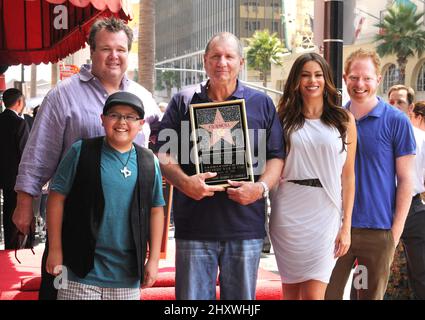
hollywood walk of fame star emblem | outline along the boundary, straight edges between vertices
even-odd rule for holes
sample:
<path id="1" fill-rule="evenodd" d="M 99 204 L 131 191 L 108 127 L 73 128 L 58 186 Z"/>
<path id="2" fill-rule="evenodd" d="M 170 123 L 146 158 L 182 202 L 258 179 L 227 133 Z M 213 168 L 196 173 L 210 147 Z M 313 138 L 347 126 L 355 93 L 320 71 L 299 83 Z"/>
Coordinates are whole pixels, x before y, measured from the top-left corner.
<path id="1" fill-rule="evenodd" d="M 210 145 L 213 146 L 222 139 L 233 145 L 234 143 L 231 133 L 231 129 L 240 122 L 238 121 L 229 121 L 225 122 L 219 110 L 217 109 L 214 121 L 213 123 L 201 125 L 199 126 L 205 129 L 212 134 L 210 141 Z"/>

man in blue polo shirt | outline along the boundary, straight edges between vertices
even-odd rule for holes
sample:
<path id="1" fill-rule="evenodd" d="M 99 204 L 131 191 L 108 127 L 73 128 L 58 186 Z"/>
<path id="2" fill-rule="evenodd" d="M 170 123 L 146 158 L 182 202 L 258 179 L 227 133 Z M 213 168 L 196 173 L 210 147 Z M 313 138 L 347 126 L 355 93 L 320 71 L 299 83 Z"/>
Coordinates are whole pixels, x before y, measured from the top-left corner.
<path id="1" fill-rule="evenodd" d="M 342 299 L 344 288 L 356 258 L 359 268 L 359 280 L 353 282 L 357 300 L 381 300 L 385 292 L 395 248 L 400 239 L 410 205 L 413 186 L 413 177 L 414 156 L 416 148 L 412 127 L 406 115 L 386 103 L 375 94 L 381 79 L 379 58 L 375 52 L 359 49 L 351 54 L 346 60 L 344 78 L 350 98 L 347 108 L 351 111 L 356 119 L 358 135 L 355 169 L 356 177 L 356 190 L 354 207 L 352 217 L 352 241 L 348 253 L 337 261 L 326 294 L 326 299 Z"/>
<path id="2" fill-rule="evenodd" d="M 241 43 L 232 33 L 219 33 L 211 38 L 205 50 L 204 65 L 209 81 L 184 90 L 173 97 L 162 120 L 158 139 L 159 157 L 163 174 L 177 189 L 174 194 L 173 204 L 176 244 L 176 299 L 215 299 L 217 274 L 219 269 L 220 299 L 254 299 L 258 267 L 265 234 L 265 202 L 263 198 L 278 180 L 283 166 L 284 148 L 282 128 L 271 99 L 261 92 L 243 86 L 237 79 L 244 62 Z M 230 182 L 231 186 L 226 191 L 223 187 L 207 185 L 204 180 L 214 177 L 216 173 L 209 172 L 197 174 L 189 152 L 189 104 L 219 102 L 235 99 L 245 99 L 248 128 L 254 132 L 250 136 L 253 155 L 259 155 L 258 167 L 254 168 L 258 175 L 254 176 L 257 182 Z M 163 142 L 166 132 L 175 132 L 178 141 L 173 141 L 173 134 L 169 134 L 171 141 Z M 169 143 L 179 150 L 178 155 L 172 150 L 165 150 Z"/>

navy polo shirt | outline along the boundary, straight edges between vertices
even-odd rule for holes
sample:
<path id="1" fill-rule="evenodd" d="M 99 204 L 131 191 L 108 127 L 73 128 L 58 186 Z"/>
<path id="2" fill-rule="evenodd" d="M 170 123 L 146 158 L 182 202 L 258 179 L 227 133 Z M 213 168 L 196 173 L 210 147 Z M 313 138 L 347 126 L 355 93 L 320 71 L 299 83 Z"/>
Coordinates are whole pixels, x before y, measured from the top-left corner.
<path id="1" fill-rule="evenodd" d="M 175 237 L 179 239 L 194 240 L 235 240 L 264 238 L 265 208 L 264 200 L 259 200 L 250 205 L 243 206 L 229 199 L 226 192 L 217 192 L 211 197 L 207 197 L 199 201 L 193 200 L 175 188 L 173 200 L 173 210 L 175 225 Z M 265 93 L 243 86 L 238 80 L 237 89 L 227 100 L 245 99 L 248 127 L 250 131 L 250 143 L 255 177 L 256 181 L 262 173 L 266 160 L 274 158 L 284 158 L 284 152 L 283 131 L 272 100 Z M 188 175 L 196 174 L 195 167 L 190 156 L 190 151 L 193 147 L 191 136 L 189 109 L 190 104 L 211 102 L 206 92 L 206 82 L 186 89 L 174 95 L 161 122 L 160 132 L 158 136 L 157 151 L 175 154 L 178 149 L 178 157 L 181 168 Z M 178 146 L 173 144 L 174 150 L 169 150 L 167 144 L 178 137 Z"/>
<path id="2" fill-rule="evenodd" d="M 412 127 L 410 121 L 404 113 L 391 106 L 378 97 L 379 102 L 369 113 L 360 119 L 356 120 L 357 132 L 357 147 L 355 163 L 356 186 L 355 199 L 352 217 L 352 227 L 359 228 L 391 229 L 395 210 L 396 180 L 396 158 L 416 153 L 416 145 Z M 348 103 L 347 108 L 351 107 Z"/>

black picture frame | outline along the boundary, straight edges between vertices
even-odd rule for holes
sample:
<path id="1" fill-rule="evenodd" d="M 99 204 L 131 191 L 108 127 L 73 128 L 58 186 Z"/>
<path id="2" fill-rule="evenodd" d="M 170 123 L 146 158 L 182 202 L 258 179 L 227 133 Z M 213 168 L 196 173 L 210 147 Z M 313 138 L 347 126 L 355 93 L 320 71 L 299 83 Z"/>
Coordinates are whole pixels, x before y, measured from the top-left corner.
<path id="1" fill-rule="evenodd" d="M 192 139 L 194 143 L 194 156 L 196 173 L 217 172 L 217 176 L 205 181 L 208 185 L 229 186 L 227 180 L 240 181 L 247 181 L 254 182 L 251 152 L 249 138 L 249 133 L 244 99 L 238 99 L 222 102 L 218 102 L 195 104 L 191 104 L 189 108 L 192 133 Z"/>

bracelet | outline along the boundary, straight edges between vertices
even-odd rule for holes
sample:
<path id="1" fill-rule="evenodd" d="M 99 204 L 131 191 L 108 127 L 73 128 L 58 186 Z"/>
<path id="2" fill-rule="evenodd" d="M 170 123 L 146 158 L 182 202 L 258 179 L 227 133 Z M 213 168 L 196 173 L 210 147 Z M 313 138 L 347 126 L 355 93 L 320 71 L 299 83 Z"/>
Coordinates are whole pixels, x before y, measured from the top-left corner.
<path id="1" fill-rule="evenodd" d="M 262 185 L 264 189 L 263 193 L 263 197 L 265 200 L 265 212 L 267 216 L 270 215 L 271 211 L 271 205 L 269 195 L 269 189 L 267 185 L 264 181 L 259 181 Z"/>

